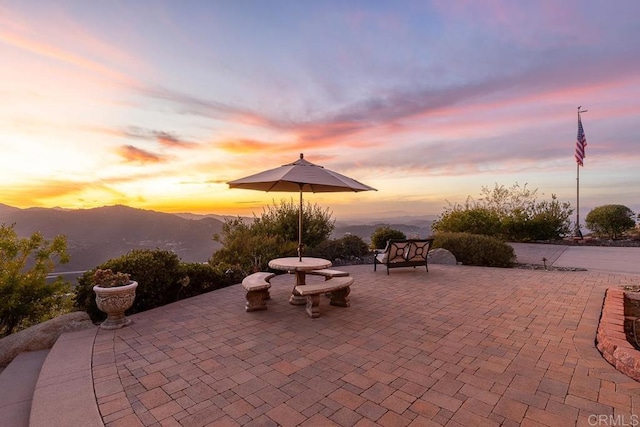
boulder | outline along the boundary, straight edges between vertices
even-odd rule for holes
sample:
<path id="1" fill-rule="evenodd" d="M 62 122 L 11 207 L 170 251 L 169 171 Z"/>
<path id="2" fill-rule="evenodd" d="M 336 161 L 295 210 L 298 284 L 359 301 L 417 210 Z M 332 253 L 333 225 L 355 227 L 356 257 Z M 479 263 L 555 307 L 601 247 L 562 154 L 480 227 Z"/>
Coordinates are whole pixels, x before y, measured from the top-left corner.
<path id="1" fill-rule="evenodd" d="M 434 264 L 457 265 L 457 261 L 454 255 L 449 251 L 445 249 L 441 248 L 437 248 L 429 251 L 428 256 L 428 263 Z"/>
<path id="2" fill-rule="evenodd" d="M 0 339 L 0 367 L 4 368 L 21 352 L 50 349 L 63 332 L 68 332 L 95 327 L 86 312 L 78 311 L 62 315 L 18 332 L 12 334 Z"/>

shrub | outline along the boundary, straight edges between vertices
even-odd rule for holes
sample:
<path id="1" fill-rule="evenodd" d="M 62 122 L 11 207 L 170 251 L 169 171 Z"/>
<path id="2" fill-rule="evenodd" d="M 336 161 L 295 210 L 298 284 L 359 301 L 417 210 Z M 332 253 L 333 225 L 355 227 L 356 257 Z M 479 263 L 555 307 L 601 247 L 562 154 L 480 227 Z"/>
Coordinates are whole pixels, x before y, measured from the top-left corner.
<path id="1" fill-rule="evenodd" d="M 496 238 L 488 236 L 465 233 L 436 233 L 433 248 L 443 248 L 448 250 L 455 256 L 457 261 L 465 265 L 496 267 L 512 267 L 515 261 L 515 253 L 513 247 Z"/>
<path id="2" fill-rule="evenodd" d="M 107 317 L 97 309 L 95 302 L 93 275 L 97 269 L 108 269 L 129 274 L 131 279 L 138 282 L 135 301 L 132 307 L 127 313 L 132 314 L 163 305 L 172 301 L 170 295 L 176 295 L 178 285 L 179 259 L 176 254 L 169 251 L 149 250 L 134 250 L 122 256 L 109 260 L 92 270 L 85 272 L 78 280 L 78 285 L 76 289 L 76 305 L 87 312 L 93 320 L 99 320 Z"/>
<path id="3" fill-rule="evenodd" d="M 480 200 L 474 201 L 469 196 L 464 204 L 453 204 L 442 213 L 432 226 L 433 230 L 439 232 L 462 232 L 492 236 L 511 241 L 554 240 L 561 238 L 570 233 L 570 217 L 573 211 L 569 202 L 562 203 L 558 201 L 556 196 L 552 195 L 550 201 L 537 202 L 536 197 L 537 190 L 529 190 L 526 185 L 521 188 L 517 183 L 510 188 L 496 185 L 492 190 L 486 187 L 482 188 Z"/>
<path id="4" fill-rule="evenodd" d="M 248 225 L 240 218 L 225 220 L 221 235 L 217 235 L 213 238 L 222 243 L 223 247 L 214 253 L 208 262 L 214 266 L 221 264 L 239 272 L 245 276 L 258 271 L 266 271 L 268 267 L 268 262 L 272 259 L 285 256 L 292 256 L 296 254 L 297 242 L 290 242 L 277 235 L 266 234 L 262 231 L 258 232 L 254 229 L 254 225 Z"/>
<path id="5" fill-rule="evenodd" d="M 244 276 L 240 271 L 234 270 L 229 266 L 223 264 L 219 264 L 215 266 L 209 264 L 197 263 L 180 263 L 178 284 L 180 285 L 176 294 L 176 300 L 180 300 L 198 295 L 235 284 L 240 283 Z"/>
<path id="6" fill-rule="evenodd" d="M 556 195 L 552 194 L 550 201 L 545 201 L 534 203 L 529 207 L 528 216 L 528 224 L 529 230 L 527 240 L 554 240 L 571 234 L 570 217 L 573 212 L 569 202 L 559 202 Z"/>
<path id="7" fill-rule="evenodd" d="M 401 231 L 393 229 L 388 226 L 378 227 L 372 234 L 371 237 L 371 249 L 381 249 L 385 248 L 387 241 L 391 239 L 406 239 L 406 235 Z"/>
<path id="8" fill-rule="evenodd" d="M 277 236 L 288 242 L 293 242 L 298 243 L 299 231 L 299 215 L 300 205 L 296 203 L 292 200 L 281 200 L 280 205 L 270 205 L 265 209 L 260 217 L 254 219 L 254 223 L 251 227 L 254 234 Z M 335 227 L 335 223 L 331 219 L 331 214 L 328 209 L 323 209 L 316 204 L 312 205 L 308 202 L 303 205 L 303 218 L 302 241 L 306 247 L 313 248 L 322 242 L 328 239 Z"/>
<path id="9" fill-rule="evenodd" d="M 613 205 L 605 205 L 597 207 L 590 211 L 587 216 L 585 221 L 587 227 L 599 237 L 607 237 L 614 240 L 620 238 L 625 231 L 632 229 L 635 225 L 634 217 L 635 213 L 625 206 L 612 204 Z"/>
<path id="10" fill-rule="evenodd" d="M 495 211 L 482 207 L 473 206 L 467 205 L 456 205 L 442 214 L 438 220 L 433 223 L 432 229 L 437 232 L 455 232 L 490 235 L 495 236 L 501 234 L 502 226 L 500 217 Z"/>
<path id="11" fill-rule="evenodd" d="M 272 258 L 297 255 L 299 220 L 299 205 L 283 200 L 279 205 L 267 206 L 260 218 L 254 218 L 252 223 L 248 223 L 239 217 L 235 219 L 226 219 L 221 234 L 213 236 L 215 240 L 223 244 L 223 248 L 214 253 L 209 262 L 213 265 L 223 263 L 232 266 L 233 270 L 241 270 L 245 276 L 258 271 L 264 271 L 268 269 L 268 263 Z M 307 203 L 303 208 L 303 231 L 302 235 L 304 246 L 310 248 L 303 253 L 311 253 L 315 247 L 327 240 L 334 228 L 334 223 L 328 210 Z"/>
<path id="12" fill-rule="evenodd" d="M 131 314 L 148 310 L 179 300 L 233 284 L 241 281 L 240 273 L 221 265 L 214 268 L 207 264 L 181 263 L 177 255 L 169 251 L 143 249 L 145 250 L 134 250 L 120 257 L 109 260 L 96 268 L 86 272 L 78 279 L 75 300 L 78 307 L 87 312 L 94 321 L 99 321 L 107 317 L 97 307 L 95 303 L 95 295 L 93 291 L 93 275 L 96 269 L 109 269 L 130 274 L 131 279 L 138 282 L 135 301 L 132 307 L 127 313 Z"/>
<path id="13" fill-rule="evenodd" d="M 318 257 L 333 260 L 339 259 L 348 260 L 363 256 L 369 252 L 369 247 L 359 236 L 353 235 L 347 235 L 338 239 L 333 239 L 323 242 L 312 251 L 312 255 Z"/>
<path id="14" fill-rule="evenodd" d="M 59 277 L 51 283 L 47 283 L 47 275 L 52 273 L 57 263 L 63 264 L 69 261 L 65 236 L 58 236 L 51 240 L 45 240 L 41 233 L 36 232 L 28 238 L 18 238 L 13 225 L 7 226 L 3 223 L 0 227 L 0 337 L 4 336 L 70 311 L 72 306 L 70 299 L 66 296 L 70 289 L 70 284 Z"/>

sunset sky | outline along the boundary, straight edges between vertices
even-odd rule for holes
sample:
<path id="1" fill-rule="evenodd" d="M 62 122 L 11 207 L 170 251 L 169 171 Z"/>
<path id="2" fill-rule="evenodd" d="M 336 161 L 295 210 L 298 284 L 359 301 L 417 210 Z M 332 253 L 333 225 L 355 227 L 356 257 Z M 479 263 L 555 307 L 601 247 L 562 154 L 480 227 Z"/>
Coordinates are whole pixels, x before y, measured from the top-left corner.
<path id="1" fill-rule="evenodd" d="M 329 208 L 338 220 L 360 216 L 437 215 L 450 203 L 479 196 L 482 186 L 526 184 L 544 201 L 555 195 L 576 205 L 576 163 L 574 159 L 578 105 L 589 111 L 582 116 L 587 142 L 585 165 L 580 171 L 580 204 L 584 211 L 603 204 L 623 204 L 640 214 L 640 0 L 587 1 L 320 1 L 0 0 L 0 203 L 23 208 L 31 206 L 81 208 L 118 204 L 161 211 L 250 215 L 261 212 L 264 205 L 297 195 L 229 189 L 226 182 L 294 161 L 300 156 L 377 188 L 377 192 L 304 195 L 306 200 Z"/>

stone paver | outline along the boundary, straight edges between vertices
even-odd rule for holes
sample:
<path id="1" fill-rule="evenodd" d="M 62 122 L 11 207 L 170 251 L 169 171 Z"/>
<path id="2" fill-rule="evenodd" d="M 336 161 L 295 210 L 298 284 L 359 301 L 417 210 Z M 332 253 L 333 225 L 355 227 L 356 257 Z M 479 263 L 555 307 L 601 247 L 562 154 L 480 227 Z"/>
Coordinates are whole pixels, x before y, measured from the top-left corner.
<path id="1" fill-rule="evenodd" d="M 284 274 L 273 279 L 267 311 L 245 313 L 243 287 L 237 285 L 132 316 L 134 324 L 118 331 L 99 330 L 94 346 L 93 369 L 99 408 L 106 426 L 171 425 L 195 426 L 216 425 L 294 426 L 299 425 L 418 425 L 593 425 L 593 420 L 632 421 L 640 412 L 640 383 L 622 374 L 604 360 L 593 344 L 606 287 L 640 283 L 640 276 L 587 272 L 569 272 L 430 265 L 429 272 L 410 268 L 374 273 L 372 265 L 341 267 L 354 277 L 349 308 L 330 306 L 328 297 L 321 300 L 321 318 L 309 319 L 303 307 L 288 304 L 294 277 Z"/>

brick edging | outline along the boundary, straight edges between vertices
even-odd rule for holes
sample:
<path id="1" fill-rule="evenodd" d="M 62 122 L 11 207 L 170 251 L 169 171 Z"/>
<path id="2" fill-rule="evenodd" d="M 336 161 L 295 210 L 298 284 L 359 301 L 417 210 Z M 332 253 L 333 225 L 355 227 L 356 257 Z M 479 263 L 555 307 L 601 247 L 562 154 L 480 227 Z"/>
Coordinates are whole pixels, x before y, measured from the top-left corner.
<path id="1" fill-rule="evenodd" d="M 626 338 L 624 327 L 625 318 L 624 313 L 624 292 L 622 288 L 618 287 L 612 287 L 607 289 L 603 305 L 602 313 L 598 327 L 596 339 L 596 343 L 597 349 L 601 352 L 603 357 L 619 371 L 623 373 L 637 381 L 640 381 L 640 351 L 636 350 Z"/>

